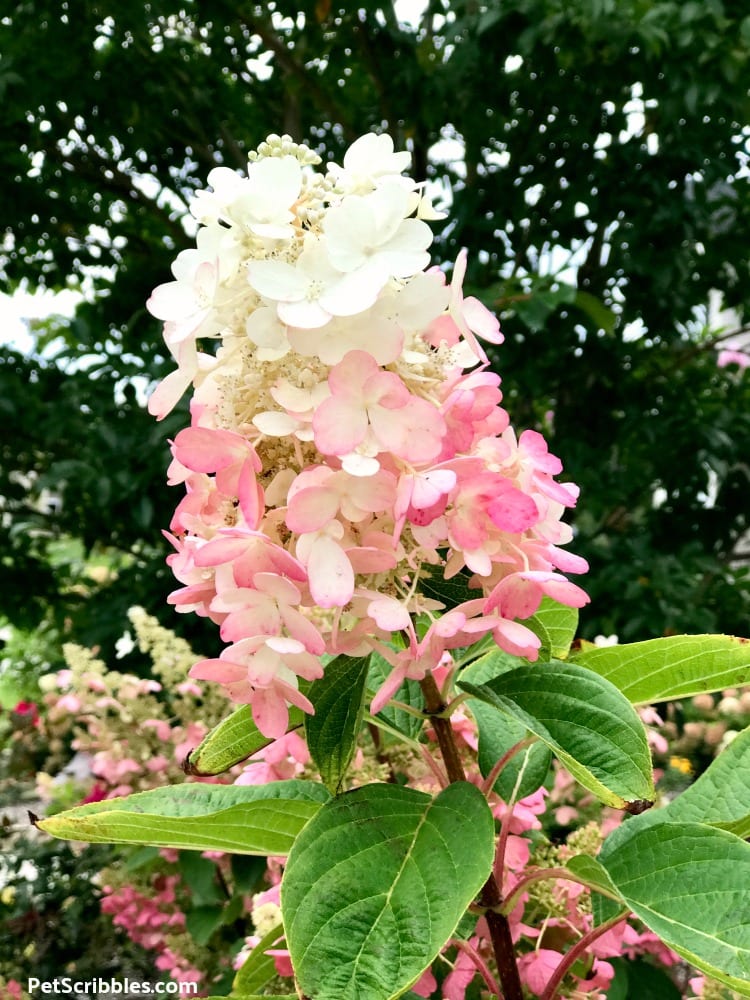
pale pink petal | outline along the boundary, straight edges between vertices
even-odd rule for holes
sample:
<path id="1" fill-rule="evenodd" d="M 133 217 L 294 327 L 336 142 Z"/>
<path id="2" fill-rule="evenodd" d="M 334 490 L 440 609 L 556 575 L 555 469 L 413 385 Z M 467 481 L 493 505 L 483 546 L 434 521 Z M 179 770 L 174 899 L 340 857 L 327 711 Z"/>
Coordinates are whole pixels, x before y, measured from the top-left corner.
<path id="1" fill-rule="evenodd" d="M 350 601 L 354 591 L 354 573 L 350 562 L 344 550 L 330 537 L 324 535 L 314 541 L 311 549 L 307 568 L 311 593 L 316 603 L 323 608 L 342 607 Z"/>
<path id="2" fill-rule="evenodd" d="M 371 703 L 370 710 L 373 715 L 377 715 L 399 688 L 405 679 L 407 667 L 404 664 L 395 668 L 378 690 Z"/>
<path id="3" fill-rule="evenodd" d="M 538 581 L 545 594 L 554 600 L 567 606 L 580 608 L 589 603 L 589 597 L 583 589 L 557 574 L 536 572 L 532 571 L 525 575 L 530 579 Z"/>
<path id="4" fill-rule="evenodd" d="M 251 529 L 257 529 L 265 511 L 263 493 L 261 486 L 256 480 L 254 471 L 251 463 L 246 461 L 242 466 L 238 480 L 238 497 L 239 505 L 247 525 Z"/>
<path id="5" fill-rule="evenodd" d="M 323 487 L 315 487 L 307 489 L 303 489 L 289 498 L 286 520 L 287 525 L 292 532 L 303 533 L 315 531 L 323 527 L 335 517 L 339 508 L 339 498 L 335 491 Z"/>
<path id="6" fill-rule="evenodd" d="M 382 597 L 369 603 L 368 608 L 368 613 L 375 621 L 379 628 L 393 632 L 409 628 L 411 621 L 409 612 L 402 603 L 393 598 Z"/>
<path id="7" fill-rule="evenodd" d="M 406 405 L 396 409 L 389 409 L 379 406 L 370 410 L 370 420 L 373 432 L 384 449 L 409 462 L 424 464 L 431 462 L 439 455 L 446 426 L 442 416 L 434 406 L 427 401 L 413 397 Z"/>
<path id="8" fill-rule="evenodd" d="M 325 652 L 325 642 L 317 628 L 303 614 L 291 607 L 284 607 L 280 612 L 285 626 L 292 637 L 302 643 L 307 652 L 319 656 Z"/>
<path id="9" fill-rule="evenodd" d="M 252 704 L 252 712 L 254 721 L 261 733 L 265 736 L 273 739 L 277 739 L 285 735 L 288 725 L 288 707 L 286 701 L 274 689 L 256 689 L 253 695 Z"/>
<path id="10" fill-rule="evenodd" d="M 328 377 L 328 384 L 332 393 L 344 397 L 354 399 L 361 399 L 366 381 L 380 372 L 381 370 L 374 358 L 366 351 L 352 351 L 347 353 L 343 360 L 332 369 Z"/>
<path id="11" fill-rule="evenodd" d="M 315 443 L 323 454 L 344 455 L 354 451 L 364 438 L 368 428 L 367 413 L 355 403 L 337 396 L 331 396 L 319 406 L 313 417 L 313 428 L 315 435 Z"/>
<path id="12" fill-rule="evenodd" d="M 221 684 L 225 684 L 247 679 L 247 667 L 218 658 L 215 659 L 207 659 L 197 662 L 189 671 L 189 676 L 195 679 L 214 681 Z"/>
<path id="13" fill-rule="evenodd" d="M 226 468 L 249 453 L 253 449 L 241 435 L 226 430 L 197 427 L 189 427 L 180 431 L 174 439 L 174 452 L 176 459 L 192 471 L 209 473 Z"/>
<path id="14" fill-rule="evenodd" d="M 525 574 L 514 574 L 505 578 L 494 588 L 487 601 L 485 608 L 486 614 L 495 608 L 503 618 L 514 619 L 526 619 L 535 613 L 539 606 L 543 593 L 542 585 L 537 581 L 530 578 Z"/>
<path id="15" fill-rule="evenodd" d="M 150 414 L 160 420 L 169 414 L 180 399 L 192 381 L 194 375 L 194 371 L 178 369 L 168 374 L 156 388 L 149 398 L 147 407 Z"/>
<path id="16" fill-rule="evenodd" d="M 511 621 L 501 621 L 492 632 L 499 647 L 512 655 L 525 657 L 532 661 L 537 659 L 541 641 L 530 629 L 520 623 Z"/>
<path id="17" fill-rule="evenodd" d="M 463 300 L 463 314 L 467 324 L 472 331 L 487 341 L 497 344 L 503 343 L 504 338 L 500 330 L 500 325 L 495 315 L 476 298 L 471 296 Z"/>
<path id="18" fill-rule="evenodd" d="M 456 473 L 450 470 L 435 470 L 424 474 L 415 476 L 413 482 L 413 491 L 410 505 L 417 509 L 427 509 L 439 501 L 441 497 L 450 492 L 455 485 L 457 480 Z"/>

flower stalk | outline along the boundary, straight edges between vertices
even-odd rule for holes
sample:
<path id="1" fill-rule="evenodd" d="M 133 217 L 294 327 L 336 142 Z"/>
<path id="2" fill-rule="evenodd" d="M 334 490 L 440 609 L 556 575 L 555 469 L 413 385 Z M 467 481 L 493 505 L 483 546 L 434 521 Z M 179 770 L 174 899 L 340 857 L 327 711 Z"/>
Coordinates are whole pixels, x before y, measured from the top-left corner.
<path id="1" fill-rule="evenodd" d="M 478 902 L 485 914 L 502 988 L 504 1000 L 524 1000 L 508 918 L 501 911 L 503 900 L 495 875 L 491 873 L 481 891 Z M 466 781 L 466 776 L 449 718 L 444 714 L 447 707 L 432 675 L 428 675 L 420 683 L 425 700 L 425 709 L 433 726 L 450 782 Z"/>

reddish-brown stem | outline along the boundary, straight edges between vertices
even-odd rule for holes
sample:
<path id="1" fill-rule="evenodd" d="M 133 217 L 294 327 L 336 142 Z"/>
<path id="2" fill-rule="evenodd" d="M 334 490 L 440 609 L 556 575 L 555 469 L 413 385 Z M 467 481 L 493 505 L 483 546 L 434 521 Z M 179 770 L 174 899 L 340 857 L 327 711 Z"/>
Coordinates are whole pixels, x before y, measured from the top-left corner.
<path id="1" fill-rule="evenodd" d="M 450 782 L 465 781 L 466 777 L 455 740 L 452 727 L 449 719 L 441 714 L 447 707 L 432 675 L 428 674 L 420 683 L 425 700 L 425 714 L 429 716 L 434 729 L 445 765 L 447 774 Z"/>
<path id="2" fill-rule="evenodd" d="M 501 822 L 494 869 L 494 876 L 499 885 L 503 884 L 505 873 L 505 859 L 507 844 L 507 840 L 509 835 L 515 801 L 515 790 L 510 802 L 506 806 L 506 810 Z"/>
<path id="3" fill-rule="evenodd" d="M 500 978 L 504 1000 L 523 1000 L 521 984 L 508 920 L 500 911 L 502 896 L 494 876 L 491 872 L 480 894 L 478 901 L 480 907 L 484 910 Z M 447 707 L 432 675 L 428 674 L 420 683 L 425 700 L 425 712 L 429 717 L 435 732 L 450 782 L 465 781 L 466 777 L 460 757 L 449 718 L 443 714 Z"/>
<path id="4" fill-rule="evenodd" d="M 627 917 L 627 914 L 621 914 L 603 923 L 582 936 L 564 955 L 547 984 L 540 1000 L 553 1000 L 565 976 L 578 958 L 585 954 L 592 943 Z"/>
<path id="5" fill-rule="evenodd" d="M 450 782 L 429 750 L 426 746 L 422 746 L 421 749 L 423 759 L 432 772 L 441 788 L 442 789 L 446 788 Z"/>

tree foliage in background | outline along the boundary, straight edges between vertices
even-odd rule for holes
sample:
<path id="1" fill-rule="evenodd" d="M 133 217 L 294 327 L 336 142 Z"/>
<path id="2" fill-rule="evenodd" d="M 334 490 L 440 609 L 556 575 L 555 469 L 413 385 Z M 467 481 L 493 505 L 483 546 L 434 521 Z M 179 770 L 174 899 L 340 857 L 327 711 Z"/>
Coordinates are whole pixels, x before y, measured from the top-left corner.
<path id="1" fill-rule="evenodd" d="M 45 360 L 4 350 L 0 358 L 0 481 L 4 614 L 29 628 L 46 616 L 107 653 L 122 630 L 125 606 L 138 602 L 160 613 L 169 584 L 164 569 L 166 437 L 187 421 L 183 410 L 157 428 L 141 407 L 134 388 L 169 371 L 159 327 L 143 308 L 151 288 L 169 278 L 169 262 L 188 241 L 185 204 L 217 163 L 243 170 L 248 152 L 271 131 L 286 132 L 337 159 L 347 143 L 367 129 L 386 130 L 413 153 L 415 176 L 428 176 L 453 199 L 449 225 L 437 226 L 436 256 L 450 260 L 462 245 L 470 248 L 470 285 L 501 317 L 507 342 L 495 353 L 513 423 L 543 429 L 584 494 L 575 518 L 576 550 L 590 559 L 592 604 L 582 621 L 583 635 L 617 632 L 624 641 L 682 631 L 737 631 L 749 615 L 750 585 L 742 540 L 749 527 L 750 382 L 735 369 L 717 369 L 715 345 L 750 316 L 750 203 L 746 165 L 750 132 L 750 16 L 741 0 L 496 0 L 486 3 L 431 0 L 417 27 L 399 21 L 391 3 L 185 1 L 15 0 L 0 18 L 0 214 L 6 226 L 0 269 L 6 287 L 79 288 L 85 297 L 73 320 L 41 323 L 35 332 Z M 106 572 L 92 579 L 70 551 L 106 556 Z M 717 324 L 708 307 L 716 292 L 733 314 L 731 329 Z M 62 499 L 52 510 L 39 502 L 44 488 Z"/>

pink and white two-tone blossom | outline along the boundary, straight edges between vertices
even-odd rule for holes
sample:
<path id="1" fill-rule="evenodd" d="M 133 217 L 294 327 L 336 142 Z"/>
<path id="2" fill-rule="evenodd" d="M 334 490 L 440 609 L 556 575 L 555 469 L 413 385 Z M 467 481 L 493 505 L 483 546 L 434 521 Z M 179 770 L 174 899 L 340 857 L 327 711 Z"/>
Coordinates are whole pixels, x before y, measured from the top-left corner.
<path id="1" fill-rule="evenodd" d="M 525 623 L 545 596 L 577 608 L 588 598 L 565 574 L 586 571 L 585 561 L 562 548 L 573 536 L 560 517 L 577 502 L 577 487 L 557 480 L 562 468 L 536 430 L 516 435 L 501 404 L 500 378 L 489 370 L 482 341 L 502 343 L 498 321 L 479 300 L 463 291 L 468 255 L 460 251 L 449 285 L 443 271 L 430 265 L 431 213 L 420 184 L 404 175 L 410 154 L 396 151 L 389 136 L 367 135 L 357 140 L 338 164 L 316 173 L 317 156 L 288 137 L 271 137 L 252 154 L 245 177 L 219 167 L 208 176 L 214 190 L 198 193 L 192 212 L 201 225 L 195 249 L 179 255 L 172 281 L 155 290 L 148 307 L 164 324 L 165 341 L 178 366 L 152 396 L 151 411 L 161 419 L 192 384 L 191 425 L 174 436 L 169 480 L 185 490 L 170 524 L 171 566 L 182 586 L 169 597 L 179 612 L 193 611 L 214 621 L 227 648 L 193 667 L 192 678 L 219 682 L 233 701 L 250 704 L 261 732 L 279 738 L 286 730 L 289 704 L 313 711 L 298 682 L 322 676 L 322 655 L 382 653 L 393 669 L 371 704 L 377 712 L 407 678 L 421 679 L 454 650 L 490 633 L 505 651 L 534 660 L 541 643 Z M 467 571 L 475 596 L 449 611 L 420 591 L 422 577 L 440 572 L 448 578 Z M 205 338 L 218 342 L 214 350 L 198 349 Z M 415 617 L 427 616 L 417 634 Z"/>
<path id="2" fill-rule="evenodd" d="M 345 469 L 348 456 L 357 452 L 374 460 L 382 452 L 406 462 L 424 465 L 435 459 L 440 451 L 445 425 L 439 410 L 430 402 L 411 393 L 405 384 L 395 373 L 383 370 L 367 352 L 353 351 L 331 370 L 328 380 L 331 396 L 320 404 L 312 420 L 316 445 L 322 454 L 339 456 Z"/>

